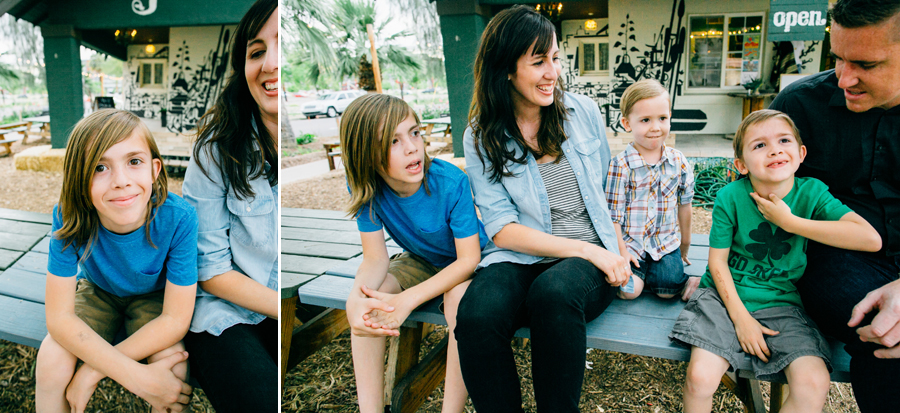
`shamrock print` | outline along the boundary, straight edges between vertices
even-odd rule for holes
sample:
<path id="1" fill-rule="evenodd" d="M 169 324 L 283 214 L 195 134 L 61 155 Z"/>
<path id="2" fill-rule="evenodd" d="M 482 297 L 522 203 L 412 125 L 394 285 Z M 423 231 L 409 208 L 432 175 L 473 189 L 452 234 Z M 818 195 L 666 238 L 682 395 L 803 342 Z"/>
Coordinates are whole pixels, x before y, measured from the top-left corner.
<path id="1" fill-rule="evenodd" d="M 747 251 L 751 253 L 754 259 L 761 261 L 768 258 L 769 264 L 774 266 L 773 260 L 778 260 L 791 251 L 791 245 L 786 242 L 793 235 L 774 225 L 774 232 L 772 229 L 773 226 L 767 222 L 761 222 L 757 229 L 750 231 L 749 235 L 752 240 L 759 242 L 746 245 Z"/>

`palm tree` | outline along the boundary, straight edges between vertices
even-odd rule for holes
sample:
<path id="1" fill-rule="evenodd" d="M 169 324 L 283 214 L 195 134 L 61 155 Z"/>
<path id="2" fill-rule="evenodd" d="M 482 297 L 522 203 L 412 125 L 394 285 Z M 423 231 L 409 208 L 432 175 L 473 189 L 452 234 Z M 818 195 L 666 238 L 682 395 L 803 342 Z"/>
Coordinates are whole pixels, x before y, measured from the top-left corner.
<path id="1" fill-rule="evenodd" d="M 390 67 L 393 71 L 407 74 L 421 68 L 420 64 L 407 50 L 395 44 L 398 39 L 413 35 L 405 31 L 388 36 L 383 36 L 384 29 L 393 21 L 391 17 L 380 23 L 375 21 L 374 0 L 337 0 L 331 4 L 331 10 L 317 10 L 317 18 L 312 20 L 312 14 L 308 11 L 307 29 L 323 27 L 328 30 L 326 37 L 330 47 L 336 55 L 336 67 L 331 66 L 318 56 L 310 44 L 305 45 L 301 44 L 301 57 L 308 66 L 307 77 L 315 83 L 322 73 L 336 73 L 339 78 L 358 78 L 361 87 L 373 91 L 374 85 L 371 70 L 372 57 L 370 49 L 367 45 L 368 37 L 366 25 L 372 23 L 376 40 L 378 60 L 382 68 Z M 312 2 L 317 0 L 288 0 L 296 5 L 300 2 Z"/>
<path id="2" fill-rule="evenodd" d="M 282 22 L 288 38 L 296 39 L 296 42 L 290 41 L 285 41 L 285 56 L 297 55 L 302 61 L 312 63 L 308 75 L 313 84 L 317 83 L 320 74 L 335 70 L 337 63 L 337 59 L 326 31 L 334 18 L 329 3 L 322 0 L 283 0 L 284 11 L 282 15 Z"/>

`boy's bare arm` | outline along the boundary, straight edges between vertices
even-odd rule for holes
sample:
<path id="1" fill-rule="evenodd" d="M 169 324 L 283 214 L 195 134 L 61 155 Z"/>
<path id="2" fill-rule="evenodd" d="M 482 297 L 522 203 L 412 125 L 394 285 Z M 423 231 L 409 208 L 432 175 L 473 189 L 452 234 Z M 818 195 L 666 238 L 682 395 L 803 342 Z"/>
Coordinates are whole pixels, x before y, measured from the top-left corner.
<path id="1" fill-rule="evenodd" d="M 200 287 L 207 292 L 216 296 L 222 298 L 249 310 L 259 313 L 274 319 L 278 319 L 278 292 L 235 270 L 231 270 L 205 281 L 199 282 Z"/>
<path id="2" fill-rule="evenodd" d="M 636 267 L 640 267 L 638 259 L 628 252 L 627 246 L 624 240 L 623 232 L 620 224 L 616 222 L 613 222 L 614 229 L 616 234 L 619 248 L 620 255 L 631 263 L 633 263 Z"/>
<path id="3" fill-rule="evenodd" d="M 820 221 L 801 218 L 792 214 L 788 205 L 774 195 L 767 199 L 761 197 L 755 193 L 751 193 L 760 211 L 766 219 L 786 231 L 820 243 L 843 249 L 877 252 L 881 249 L 882 241 L 876 230 L 864 219 L 854 212 L 848 212 L 838 221 Z"/>
<path id="4" fill-rule="evenodd" d="M 680 246 L 682 259 L 685 263 L 689 265 L 691 264 L 687 257 L 691 241 L 691 229 L 692 211 L 691 204 L 678 205 L 678 221 L 681 234 L 681 242 Z"/>
<path id="5" fill-rule="evenodd" d="M 163 310 L 160 315 L 143 326 L 119 344 L 114 347 L 127 356 L 135 360 L 141 360 L 168 348 L 182 340 L 190 326 L 196 298 L 196 284 L 185 286 L 180 286 L 167 281 L 164 296 Z"/>
<path id="6" fill-rule="evenodd" d="M 768 362 L 767 357 L 771 354 L 764 339 L 763 334 L 773 335 L 779 333 L 763 326 L 755 319 L 751 315 L 737 293 L 731 273 L 727 263 L 730 248 L 719 249 L 710 247 L 709 252 L 709 270 L 719 294 L 733 323 L 743 351 L 751 355 L 758 356 L 763 362 Z"/>
<path id="7" fill-rule="evenodd" d="M 390 260 L 384 238 L 384 229 L 372 232 L 360 232 L 363 252 L 363 261 L 358 269 L 353 286 L 346 303 L 346 311 L 352 334 L 367 336 L 377 336 L 398 335 L 393 330 L 375 329 L 365 325 L 364 315 L 369 313 L 375 308 L 387 311 L 393 311 L 392 307 L 381 301 L 367 296 L 362 290 L 363 286 L 373 290 L 380 288 L 386 278 Z"/>
<path id="8" fill-rule="evenodd" d="M 77 281 L 75 277 L 59 277 L 48 273 L 46 285 L 46 303 L 45 307 L 48 332 L 60 345 L 100 373 L 111 378 L 150 403 L 156 410 L 164 410 L 178 399 L 182 393 L 190 394 L 190 387 L 176 378 L 170 371 L 171 365 L 164 369 L 157 369 L 156 366 L 143 365 L 122 353 L 101 337 L 77 316 L 74 311 L 74 300 Z"/>
<path id="9" fill-rule="evenodd" d="M 405 319 L 415 308 L 433 298 L 446 292 L 471 277 L 481 258 L 481 251 L 478 233 L 462 239 L 455 239 L 455 245 L 457 253 L 457 259 L 439 272 L 425 281 L 398 294 L 385 294 L 374 291 L 369 292 L 370 296 L 386 302 L 395 308 L 394 312 L 386 313 L 377 311 L 370 319 L 373 328 L 398 329 Z"/>

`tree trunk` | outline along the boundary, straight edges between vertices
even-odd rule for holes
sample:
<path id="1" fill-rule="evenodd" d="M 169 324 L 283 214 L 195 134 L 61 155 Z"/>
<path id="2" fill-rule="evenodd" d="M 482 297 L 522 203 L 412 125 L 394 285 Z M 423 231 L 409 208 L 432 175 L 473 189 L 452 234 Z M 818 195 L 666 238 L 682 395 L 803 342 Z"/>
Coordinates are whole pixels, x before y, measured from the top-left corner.
<path id="1" fill-rule="evenodd" d="M 284 93 L 281 94 L 282 102 L 282 106 L 285 110 L 280 117 L 280 125 L 282 140 L 282 149 L 287 150 L 296 148 L 296 144 L 295 135 L 291 125 L 289 117 L 287 113 L 287 101 Z M 281 88 L 285 87 L 282 83 Z"/>
<path id="2" fill-rule="evenodd" d="M 369 92 L 376 90 L 375 80 L 373 68 L 372 64 L 368 62 L 368 61 L 365 55 L 360 58 L 359 69 L 359 86 L 360 88 Z"/>

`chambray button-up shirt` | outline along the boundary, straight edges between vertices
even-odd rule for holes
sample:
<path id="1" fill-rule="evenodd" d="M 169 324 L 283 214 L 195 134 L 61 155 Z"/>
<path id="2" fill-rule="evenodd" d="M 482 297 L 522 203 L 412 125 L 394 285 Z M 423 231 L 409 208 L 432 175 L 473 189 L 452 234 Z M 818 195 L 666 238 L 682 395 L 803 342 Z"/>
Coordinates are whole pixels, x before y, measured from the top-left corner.
<path id="1" fill-rule="evenodd" d="M 272 289 L 277 291 L 278 276 L 277 219 L 279 214 L 278 199 L 278 185 L 270 186 L 265 174 L 249 182 L 256 196 L 238 199 L 233 189 L 223 179 L 221 173 L 205 149 L 198 156 L 192 157 L 183 182 L 183 197 L 196 208 L 199 219 L 198 246 L 198 261 L 199 281 L 205 281 L 233 269 Z M 226 329 L 237 324 L 258 324 L 266 317 L 204 291 L 198 285 L 198 294 L 190 330 L 194 332 L 205 332 L 218 336 Z M 202 164 L 209 177 L 201 172 L 197 164 Z M 269 171 L 271 167 L 267 162 L 264 170 Z"/>
<path id="2" fill-rule="evenodd" d="M 551 216 L 548 195 L 533 155 L 528 151 L 526 165 L 509 162 L 502 168 L 514 175 L 501 177 L 500 182 L 491 182 L 485 173 L 492 165 L 487 158 L 482 162 L 475 150 L 471 126 L 464 133 L 464 147 L 467 173 L 475 196 L 475 202 L 481 213 L 487 235 L 491 240 L 506 224 L 517 223 L 552 235 Z M 575 174 L 577 183 L 595 230 L 606 249 L 618 254 L 618 243 L 607 206 L 604 189 L 610 157 L 610 151 L 598 105 L 587 97 L 566 92 L 564 98 L 564 104 L 568 113 L 568 119 L 563 125 L 568 139 L 561 145 Z M 485 248 L 478 269 L 500 262 L 508 262 L 524 264 L 536 263 L 544 258 L 500 248 L 491 242 Z M 514 151 L 514 156 L 519 158 L 525 150 L 509 138 L 506 149 Z"/>

